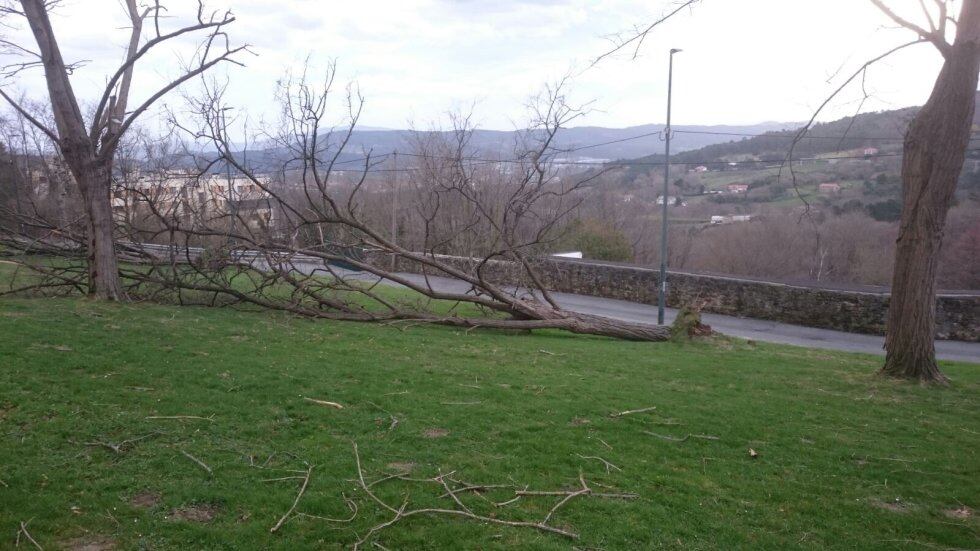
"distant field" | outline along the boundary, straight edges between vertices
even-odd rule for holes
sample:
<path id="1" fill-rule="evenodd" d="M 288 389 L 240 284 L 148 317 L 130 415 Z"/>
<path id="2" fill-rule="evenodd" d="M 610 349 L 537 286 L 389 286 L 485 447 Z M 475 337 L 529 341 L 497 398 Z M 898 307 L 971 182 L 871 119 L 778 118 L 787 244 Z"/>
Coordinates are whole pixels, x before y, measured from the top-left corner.
<path id="1" fill-rule="evenodd" d="M 526 496 L 511 502 L 518 490 L 575 491 L 583 478 L 595 492 L 637 494 L 636 500 L 576 496 L 553 514 L 548 524 L 579 536 L 577 540 L 529 527 L 509 527 L 465 518 L 418 514 L 381 530 L 364 544 L 372 549 L 487 549 L 936 549 L 977 547 L 980 528 L 975 511 L 980 505 L 980 367 L 944 362 L 952 387 L 936 389 L 875 379 L 878 358 L 724 340 L 695 343 L 633 343 L 547 332 L 528 334 L 310 321 L 277 314 L 143 304 L 113 305 L 78 299 L 4 299 L 0 309 L 0 548 L 29 545 L 19 523 L 44 549 L 341 549 L 394 516 L 370 500 L 358 483 L 352 441 L 357 443 L 367 484 L 397 472 L 419 480 L 453 472 L 448 479 L 499 487 L 459 493 L 461 502 L 479 516 L 538 522 L 562 496 Z M 391 479 L 371 487 L 392 506 L 459 508 L 437 484 Z M 274 534 L 269 531 L 295 503 L 294 511 Z M 309 481 L 298 503 L 296 499 L 308 471 Z M 341 410 L 304 397 L 339 403 Z M 616 417 L 623 410 L 647 410 Z"/>

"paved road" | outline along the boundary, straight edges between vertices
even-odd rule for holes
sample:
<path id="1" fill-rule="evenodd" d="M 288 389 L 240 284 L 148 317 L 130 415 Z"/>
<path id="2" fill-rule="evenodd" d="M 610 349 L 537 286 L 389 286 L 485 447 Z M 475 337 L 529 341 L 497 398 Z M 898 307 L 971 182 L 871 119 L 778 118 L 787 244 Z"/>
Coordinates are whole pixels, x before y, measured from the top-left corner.
<path id="1" fill-rule="evenodd" d="M 715 314 L 703 314 L 701 319 L 715 330 L 726 335 L 759 341 L 823 349 L 883 355 L 884 337 L 793 325 L 779 322 Z M 649 305 L 620 300 L 565 293 L 552 293 L 553 298 L 564 308 L 573 311 L 639 323 L 656 324 L 657 307 Z M 936 350 L 938 359 L 980 364 L 980 343 L 958 341 L 936 340 Z M 427 279 L 418 274 L 398 273 L 404 279 L 421 284 L 426 282 L 438 291 L 464 293 L 469 290 L 469 286 L 461 281 L 442 277 L 431 277 Z M 310 273 L 314 270 L 322 270 L 322 264 L 311 257 L 309 263 L 295 258 L 293 266 L 299 271 Z M 334 272 L 349 277 L 366 281 L 378 281 L 377 276 L 363 272 L 348 271 L 334 267 Z M 665 321 L 672 322 L 677 310 L 667 308 Z M 153 245 L 142 245 L 148 249 L 164 250 L 165 246 Z M 395 282 L 382 280 L 385 284 L 400 286 Z"/>
<path id="2" fill-rule="evenodd" d="M 727 335 L 760 341 L 824 349 L 884 355 L 883 345 L 884 337 L 807 327 L 771 321 L 737 317 L 717 314 L 703 314 L 701 319 L 715 330 Z M 640 323 L 656 324 L 658 307 L 620 300 L 565 293 L 552 293 L 553 297 L 562 307 L 572 311 Z M 956 341 L 936 341 L 937 355 L 940 359 L 980 364 L 980 343 Z M 428 281 L 434 289 L 447 292 L 465 293 L 469 288 L 467 284 L 449 278 L 429 277 Z M 397 275 L 411 281 L 424 284 L 425 278 L 417 274 L 401 273 Z M 375 282 L 378 277 L 368 274 L 348 272 L 350 276 Z M 667 308 L 667 320 L 669 324 L 676 314 L 676 310 Z M 311 269 L 312 265 L 296 264 L 298 268 L 304 271 Z M 382 283 L 399 285 L 387 280 Z"/>

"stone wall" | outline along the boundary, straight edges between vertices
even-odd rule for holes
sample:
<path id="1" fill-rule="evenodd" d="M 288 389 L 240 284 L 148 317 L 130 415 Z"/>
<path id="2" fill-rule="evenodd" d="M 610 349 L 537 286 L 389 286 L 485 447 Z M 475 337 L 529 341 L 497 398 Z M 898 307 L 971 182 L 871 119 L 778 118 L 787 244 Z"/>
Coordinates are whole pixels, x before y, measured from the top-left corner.
<path id="1" fill-rule="evenodd" d="M 886 288 L 840 288 L 671 271 L 668 275 L 667 306 L 678 307 L 688 304 L 703 304 L 705 312 L 778 321 L 806 326 L 860 333 L 884 334 L 889 295 Z M 543 285 L 549 290 L 618 299 L 656 305 L 659 274 L 655 269 L 612 263 L 550 258 L 536 260 L 535 264 Z M 937 338 L 980 342 L 980 291 L 967 291 L 956 293 L 941 293 L 937 301 Z M 527 276 L 516 263 L 493 260 L 484 266 L 483 272 L 487 280 L 498 284 L 528 286 Z M 458 268 L 472 271 L 476 263 L 473 259 L 441 256 L 440 260 Z M 416 263 L 400 259 L 397 270 L 420 274 L 422 268 Z M 428 269 L 429 275 L 445 275 Z"/>

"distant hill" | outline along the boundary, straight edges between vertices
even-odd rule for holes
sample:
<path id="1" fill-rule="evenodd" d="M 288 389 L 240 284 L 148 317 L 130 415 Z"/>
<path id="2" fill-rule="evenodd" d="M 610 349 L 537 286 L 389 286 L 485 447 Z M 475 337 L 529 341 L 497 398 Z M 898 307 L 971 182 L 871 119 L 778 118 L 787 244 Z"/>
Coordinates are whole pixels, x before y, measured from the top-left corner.
<path id="1" fill-rule="evenodd" d="M 624 128 L 610 128 L 587 126 L 560 129 L 553 146 L 560 150 L 571 150 L 564 156 L 570 159 L 609 159 L 632 158 L 664 152 L 664 143 L 660 134 L 666 126 L 661 124 L 649 124 Z M 731 140 L 730 134 L 756 134 L 796 127 L 798 123 L 765 122 L 761 124 L 733 126 L 718 125 L 708 126 L 674 126 L 675 130 L 695 133 L 678 134 L 672 142 L 672 151 L 683 151 L 695 149 Z M 372 151 L 375 156 L 396 151 L 411 151 L 413 132 L 408 130 L 359 130 L 353 133 L 347 147 L 348 153 L 360 156 L 362 151 Z M 474 153 L 481 154 L 512 156 L 518 135 L 516 131 L 505 131 L 476 129 L 472 134 L 470 145 Z"/>
<path id="2" fill-rule="evenodd" d="M 566 160 L 603 162 L 618 159 L 633 158 L 664 153 L 665 143 L 661 138 L 665 124 L 649 124 L 624 128 L 584 127 L 562 128 L 551 146 L 558 151 L 557 157 Z M 405 153 L 414 151 L 414 140 L 420 132 L 409 130 L 373 129 L 355 129 L 338 160 L 348 168 L 354 168 L 368 151 L 374 157 L 381 157 L 396 151 Z M 689 151 L 732 140 L 732 134 L 757 134 L 797 127 L 799 123 L 765 122 L 751 125 L 674 126 L 678 134 L 672 142 L 672 151 Z M 467 153 L 477 156 L 513 158 L 521 132 L 477 129 L 472 132 Z M 237 154 L 257 171 L 275 170 L 285 154 L 273 148 L 254 148 Z M 327 152 L 333 151 L 344 134 L 345 129 L 338 129 L 330 135 L 322 135 L 321 140 L 332 145 Z M 225 166 L 218 164 L 211 167 L 217 171 L 223 171 Z"/>
<path id="3" fill-rule="evenodd" d="M 831 122 L 815 124 L 803 139 L 795 146 L 794 157 L 806 157 L 871 148 L 887 151 L 900 151 L 905 131 L 920 107 L 910 107 L 901 109 L 861 114 Z M 788 129 L 779 131 L 767 132 L 759 136 L 731 140 L 724 143 L 716 143 L 694 150 L 681 151 L 672 157 L 672 162 L 692 164 L 749 159 L 783 159 L 798 129 Z M 661 162 L 665 159 L 661 153 L 632 159 L 637 163 Z M 974 118 L 974 125 L 980 124 L 980 104 L 978 106 Z M 679 126 L 676 130 L 680 139 L 683 135 Z M 980 103 L 980 91 L 976 99 Z"/>

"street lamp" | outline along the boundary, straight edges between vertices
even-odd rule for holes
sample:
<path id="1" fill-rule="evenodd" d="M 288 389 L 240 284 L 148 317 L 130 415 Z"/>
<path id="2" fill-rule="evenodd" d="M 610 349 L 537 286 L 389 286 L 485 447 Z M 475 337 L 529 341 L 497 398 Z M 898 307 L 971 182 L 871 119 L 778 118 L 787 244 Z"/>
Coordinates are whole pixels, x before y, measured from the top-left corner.
<path id="1" fill-rule="evenodd" d="M 670 49 L 669 56 L 668 92 L 667 107 L 667 119 L 665 131 L 666 140 L 665 151 L 665 170 L 663 192 L 662 226 L 660 260 L 659 288 L 658 297 L 658 324 L 663 326 L 665 319 L 665 312 L 667 265 L 667 244 L 670 162 L 671 117 L 672 72 L 674 54 L 683 51 L 679 49 Z"/>

